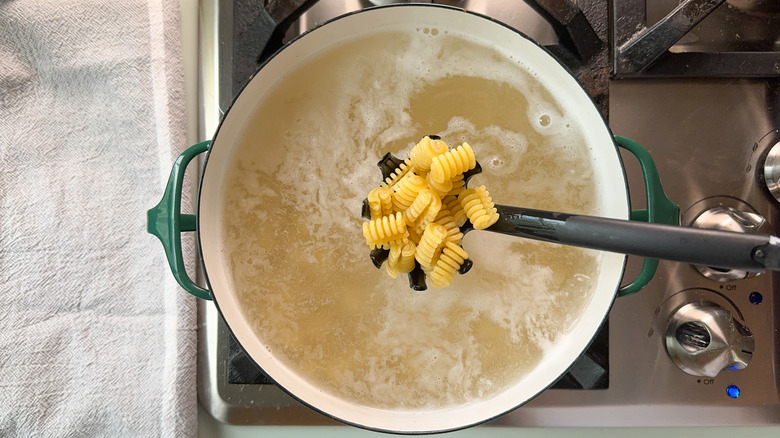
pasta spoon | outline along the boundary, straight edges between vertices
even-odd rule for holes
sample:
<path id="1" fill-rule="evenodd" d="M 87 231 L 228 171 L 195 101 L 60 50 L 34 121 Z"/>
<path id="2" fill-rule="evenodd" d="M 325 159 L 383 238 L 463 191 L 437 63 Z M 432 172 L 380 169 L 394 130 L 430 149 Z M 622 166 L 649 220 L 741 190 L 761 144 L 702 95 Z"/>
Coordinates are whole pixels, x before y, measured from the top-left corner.
<path id="1" fill-rule="evenodd" d="M 500 205 L 495 205 L 500 219 L 485 230 L 507 235 L 625 254 L 687 263 L 725 269 L 738 269 L 748 271 L 780 270 L 780 238 L 770 235 L 753 234 L 670 225 L 555 212 Z M 473 230 L 469 221 L 460 229 L 464 234 Z"/>
<path id="2" fill-rule="evenodd" d="M 564 213 L 501 205 L 494 205 L 500 218 L 495 224 L 483 230 L 511 236 L 650 258 L 681 262 L 724 269 L 736 269 L 748 271 L 780 270 L 780 238 L 772 235 L 753 234 L 652 223 Z M 415 290 L 426 290 L 425 275 L 418 265 L 409 275 L 410 287 Z M 371 260 L 378 268 L 387 256 L 387 250 L 378 249 L 371 252 Z M 468 220 L 460 229 L 464 235 L 474 229 Z M 459 271 L 462 275 L 471 268 L 472 262 L 467 259 Z"/>
<path id="3" fill-rule="evenodd" d="M 780 238 L 772 235 L 753 234 L 670 225 L 548 211 L 495 204 L 499 218 L 496 223 L 484 230 L 512 236 L 643 257 L 681 262 L 723 269 L 737 269 L 748 271 L 780 270 Z M 384 179 L 404 161 L 387 153 L 378 164 Z M 409 285 L 413 290 L 426 290 L 425 274 L 418 265 L 409 275 Z M 388 250 L 376 249 L 370 252 L 370 257 L 375 266 L 380 267 L 387 257 Z M 478 162 L 475 168 L 464 174 L 465 181 L 482 171 Z M 468 272 L 473 264 L 468 258 L 459 270 L 461 274 Z M 460 229 L 464 235 L 474 229 L 468 220 Z M 364 201 L 363 216 L 368 217 L 367 205 Z"/>

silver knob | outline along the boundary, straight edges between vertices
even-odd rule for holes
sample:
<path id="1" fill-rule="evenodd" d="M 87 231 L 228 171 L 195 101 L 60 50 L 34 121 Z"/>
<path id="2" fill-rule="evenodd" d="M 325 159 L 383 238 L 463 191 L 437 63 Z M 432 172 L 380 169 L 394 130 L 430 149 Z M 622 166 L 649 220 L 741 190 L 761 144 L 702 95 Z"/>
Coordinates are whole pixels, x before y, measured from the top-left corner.
<path id="1" fill-rule="evenodd" d="M 766 186 L 772 195 L 776 200 L 780 201 L 780 142 L 773 145 L 767 154 L 763 168 L 763 174 Z"/>
<path id="2" fill-rule="evenodd" d="M 729 311 L 713 303 L 706 302 L 684 304 L 670 317 L 665 336 L 666 350 L 676 365 L 688 374 L 699 376 L 714 377 L 723 370 L 744 369 L 750 361 L 755 344 L 753 335 L 741 322 L 735 319 Z"/>
<path id="3" fill-rule="evenodd" d="M 756 213 L 743 211 L 730 207 L 718 206 L 705 211 L 694 220 L 692 226 L 698 228 L 730 231 L 753 234 L 764 232 L 768 224 L 764 218 Z M 694 267 L 703 275 L 708 278 L 719 281 L 728 281 L 753 277 L 760 273 L 734 269 L 726 269 L 695 265 Z"/>

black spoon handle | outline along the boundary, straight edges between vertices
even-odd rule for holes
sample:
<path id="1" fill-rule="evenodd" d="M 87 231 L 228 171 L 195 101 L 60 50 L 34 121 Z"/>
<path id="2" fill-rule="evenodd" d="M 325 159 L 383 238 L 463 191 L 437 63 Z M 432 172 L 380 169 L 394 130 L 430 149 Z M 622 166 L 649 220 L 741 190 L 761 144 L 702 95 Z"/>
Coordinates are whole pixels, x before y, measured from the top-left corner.
<path id="1" fill-rule="evenodd" d="M 500 220 L 486 230 L 509 235 L 619 253 L 676 261 L 727 269 L 739 269 L 751 271 L 762 271 L 766 269 L 780 270 L 780 240 L 776 236 L 748 234 L 641 222 L 553 212 L 497 205 Z"/>

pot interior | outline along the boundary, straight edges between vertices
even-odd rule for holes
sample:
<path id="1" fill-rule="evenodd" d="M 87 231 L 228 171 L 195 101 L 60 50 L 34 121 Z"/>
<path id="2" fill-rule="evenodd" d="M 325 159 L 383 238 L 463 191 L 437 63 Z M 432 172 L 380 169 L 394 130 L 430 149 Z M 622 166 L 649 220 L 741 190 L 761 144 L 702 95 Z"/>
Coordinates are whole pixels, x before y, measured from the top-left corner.
<path id="1" fill-rule="evenodd" d="M 366 10 L 328 23 L 290 44 L 262 68 L 234 102 L 215 137 L 203 177 L 199 205 L 199 234 L 208 280 L 224 318 L 244 348 L 277 383 L 302 401 L 343 421 L 374 429 L 404 432 L 445 431 L 479 423 L 515 408 L 551 385 L 585 349 L 606 316 L 623 272 L 624 256 L 513 238 L 481 231 L 469 233 L 462 243 L 475 265 L 469 273 L 456 277 L 451 287 L 417 292 L 410 289 L 405 278 L 392 279 L 372 265 L 361 229 L 361 201 L 382 179 L 376 163 L 386 151 L 404 157 L 422 136 L 436 133 L 452 147 L 465 141 L 472 145 L 484 171 L 469 186 L 486 185 L 496 203 L 628 219 L 628 201 L 623 170 L 611 136 L 595 106 L 565 69 L 533 42 L 496 22 L 460 10 L 428 5 L 407 5 Z"/>

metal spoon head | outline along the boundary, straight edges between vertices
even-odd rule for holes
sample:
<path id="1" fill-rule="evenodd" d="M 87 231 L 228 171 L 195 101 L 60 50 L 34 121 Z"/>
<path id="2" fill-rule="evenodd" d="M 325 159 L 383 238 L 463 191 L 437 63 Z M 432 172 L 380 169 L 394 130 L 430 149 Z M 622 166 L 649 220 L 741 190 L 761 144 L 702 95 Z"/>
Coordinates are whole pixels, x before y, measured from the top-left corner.
<path id="1" fill-rule="evenodd" d="M 392 175 L 395 170 L 399 168 L 405 161 L 394 156 L 388 152 L 382 158 L 377 164 L 381 171 L 382 175 L 382 181 L 384 181 Z"/>

